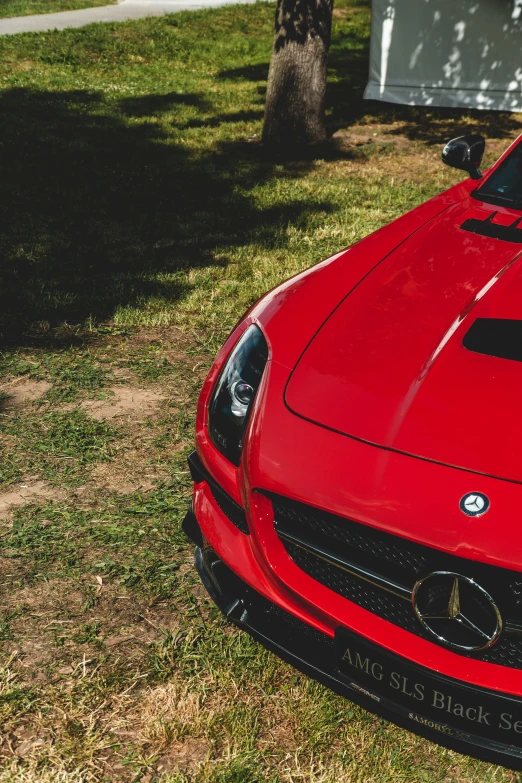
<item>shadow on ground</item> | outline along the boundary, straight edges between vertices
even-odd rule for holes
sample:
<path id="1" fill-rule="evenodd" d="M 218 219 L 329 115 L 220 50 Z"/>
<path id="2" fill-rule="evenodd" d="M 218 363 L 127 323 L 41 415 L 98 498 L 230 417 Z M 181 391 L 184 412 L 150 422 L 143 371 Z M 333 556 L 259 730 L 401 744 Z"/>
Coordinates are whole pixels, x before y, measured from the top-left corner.
<path id="1" fill-rule="evenodd" d="M 52 337 L 55 326 L 110 319 L 118 306 L 133 306 L 154 297 L 172 304 L 188 293 L 191 285 L 187 269 L 226 263 L 231 249 L 255 241 L 260 247 L 273 247 L 278 227 L 303 223 L 313 211 L 333 209 L 307 191 L 298 200 L 274 207 L 258 205 L 252 190 L 273 176 L 275 163 L 265 158 L 259 145 L 245 143 L 210 146 L 195 152 L 171 135 L 158 120 L 168 111 L 176 131 L 261 119 L 268 62 L 221 71 L 216 82 L 246 80 L 258 85 L 255 108 L 219 115 L 197 94 L 166 93 L 108 102 L 101 93 L 84 90 L 64 92 L 17 88 L 0 93 L 0 198 L 5 207 L 0 215 L 0 337 L 3 343 L 14 346 Z M 363 101 L 362 96 L 368 72 L 369 42 L 363 27 L 354 27 L 350 32 L 334 33 L 330 59 L 330 82 L 328 92 L 329 128 L 331 132 L 357 124 L 398 124 L 386 131 L 392 135 L 396 132 L 429 144 L 440 144 L 472 126 L 487 137 L 503 138 L 518 130 L 519 124 L 514 115 L 415 108 Z M 176 122 L 176 109 L 189 106 L 198 108 L 198 118 Z M 306 163 L 296 171 L 288 170 L 284 176 L 300 176 L 307 171 Z M 322 158 L 341 154 L 333 147 L 319 152 Z"/>
<path id="2" fill-rule="evenodd" d="M 171 109 L 182 101 L 205 111 L 205 104 L 195 95 L 164 95 L 122 100 L 117 111 L 95 92 L 50 92 L 16 88 L 0 95 L 2 130 L 0 199 L 6 206 L 0 217 L 0 250 L 3 261 L 0 273 L 0 329 L 4 343 L 16 346 L 50 333 L 60 323 L 79 324 L 91 317 L 98 321 L 112 316 L 117 306 L 132 305 L 154 296 L 173 303 L 191 287 L 184 271 L 192 267 L 225 263 L 226 251 L 253 238 L 264 246 L 273 243 L 274 227 L 300 221 L 314 209 L 328 209 L 328 205 L 311 198 L 263 209 L 255 205 L 250 190 L 270 176 L 274 166 L 249 144 L 230 144 L 195 155 L 169 137 L 159 124 L 149 121 L 129 124 L 128 120 Z M 235 121 L 229 116 L 212 118 L 214 123 Z M 244 120 L 244 112 L 237 112 L 237 121 Z"/>

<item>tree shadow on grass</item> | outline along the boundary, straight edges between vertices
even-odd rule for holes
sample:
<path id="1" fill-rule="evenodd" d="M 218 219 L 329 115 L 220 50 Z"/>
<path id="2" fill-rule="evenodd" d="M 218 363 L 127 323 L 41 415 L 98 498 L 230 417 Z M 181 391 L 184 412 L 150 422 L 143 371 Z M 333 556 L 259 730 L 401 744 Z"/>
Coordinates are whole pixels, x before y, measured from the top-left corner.
<path id="1" fill-rule="evenodd" d="M 180 104 L 197 107 L 199 109 L 204 109 L 208 108 L 208 104 L 196 94 L 170 92 L 170 93 L 155 95 L 149 95 L 123 99 L 119 103 L 119 108 L 122 113 L 130 116 L 139 117 L 146 117 L 154 114 L 158 114 L 172 110 L 175 106 Z"/>
<path id="2" fill-rule="evenodd" d="M 98 321 L 111 318 L 118 306 L 135 305 L 153 296 L 173 304 L 189 292 L 191 285 L 185 271 L 190 268 L 220 264 L 231 249 L 252 240 L 270 247 L 278 226 L 298 221 L 311 211 L 330 208 L 311 197 L 264 209 L 255 204 L 252 188 L 272 176 L 273 166 L 249 145 L 227 145 L 194 153 L 173 139 L 159 123 L 142 118 L 149 113 L 183 103 L 205 110 L 197 95 L 153 96 L 107 104 L 99 93 L 85 91 L 51 92 L 14 88 L 0 95 L 1 132 L 0 199 L 5 206 L 0 216 L 0 334 L 4 344 L 21 345 L 29 342 L 45 329 L 48 335 L 61 323 L 80 324 L 90 317 Z"/>
<path id="3" fill-rule="evenodd" d="M 255 144 L 227 144 L 217 147 L 191 148 L 175 133 L 204 126 L 256 120 L 262 116 L 268 62 L 221 71 L 219 80 L 258 82 L 258 103 L 251 109 L 215 115 L 212 108 L 196 93 L 173 92 L 109 101 L 101 93 L 85 90 L 58 92 L 17 88 L 0 93 L 0 234 L 0 338 L 5 344 L 22 345 L 42 334 L 53 335 L 53 328 L 63 323 L 80 324 L 90 317 L 98 321 L 112 318 L 117 307 L 140 305 L 150 297 L 173 304 L 191 291 L 188 269 L 225 263 L 234 248 L 253 242 L 271 248 L 283 225 L 305 221 L 311 212 L 331 208 L 310 194 L 281 206 L 259 205 L 253 189 L 280 173 Z M 429 144 L 443 141 L 470 127 L 470 120 L 488 137 L 503 138 L 519 128 L 514 115 L 419 108 L 364 101 L 362 97 L 368 73 L 369 41 L 367 28 L 355 25 L 334 30 L 330 60 L 329 121 L 330 132 L 356 124 L 387 123 L 390 136 L 400 133 Z M 306 174 L 306 162 L 297 167 L 285 166 L 284 177 Z M 329 157 L 338 155 L 333 145 Z M 170 128 L 164 123 L 168 111 Z"/>
<path id="4" fill-rule="evenodd" d="M 223 123 L 238 122 L 251 122 L 261 119 L 263 115 L 263 109 L 257 110 L 243 111 L 224 113 L 216 116 L 211 114 L 207 116 L 190 120 L 184 122 L 176 123 L 177 130 L 183 130 L 191 128 L 217 127 Z"/>

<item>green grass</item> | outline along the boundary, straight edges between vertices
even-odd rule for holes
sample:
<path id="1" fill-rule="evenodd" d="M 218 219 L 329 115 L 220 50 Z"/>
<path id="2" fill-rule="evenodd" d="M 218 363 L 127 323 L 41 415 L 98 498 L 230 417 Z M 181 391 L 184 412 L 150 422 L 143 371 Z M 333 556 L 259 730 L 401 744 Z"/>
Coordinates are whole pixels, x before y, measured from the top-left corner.
<path id="1" fill-rule="evenodd" d="M 50 353 L 39 353 L 30 358 L 27 353 L 23 355 L 12 353 L 0 356 L 0 377 L 11 375 L 32 380 L 52 382 L 53 387 L 46 396 L 46 400 L 52 400 L 56 402 L 71 402 L 83 393 L 91 396 L 104 387 L 107 379 L 108 368 L 102 363 L 94 361 L 89 350 L 80 350 L 76 348 Z"/>
<path id="2" fill-rule="evenodd" d="M 102 6 L 114 4 L 117 0 L 0 0 L 0 18 L 51 13 L 63 11 L 76 10 L 98 6 Z"/>
<path id="3" fill-rule="evenodd" d="M 5 209 L 0 249 L 4 261 L 0 299 L 0 333 L 17 342 L 20 334 L 37 336 L 63 325 L 81 325 L 91 331 L 108 319 L 121 327 L 187 324 L 225 334 L 239 312 L 271 285 L 386 222 L 452 181 L 452 174 L 437 167 L 434 176 L 418 177 L 414 183 L 391 177 L 383 181 L 359 167 L 310 160 L 288 164 L 265 160 L 259 148 L 273 9 L 262 3 L 253 9 L 230 8 L 119 25 L 95 25 L 81 30 L 1 39 L 0 45 L 1 125 L 4 160 L 0 188 Z M 367 70 L 368 10 L 364 7 L 336 23 L 331 62 L 329 123 L 332 130 L 371 118 L 378 122 L 402 122 L 409 137 L 437 143 L 471 122 L 453 113 L 372 106 L 359 99 Z M 478 122 L 486 132 L 502 135 L 516 124 L 498 116 L 480 115 Z M 371 152 L 384 158 L 391 153 L 384 149 Z M 371 151 L 358 152 L 363 160 Z"/>
<path id="4" fill-rule="evenodd" d="M 36 412 L 28 415 L 11 415 L 0 422 L 0 441 L 3 445 L 2 462 L 0 469 L 0 481 L 9 484 L 21 480 L 24 475 L 30 475 L 37 470 L 41 476 L 56 485 L 70 480 L 75 481 L 78 471 L 82 475 L 87 465 L 91 463 L 109 459 L 114 454 L 111 446 L 117 434 L 103 422 L 94 421 L 82 411 L 78 410 L 62 413 L 55 409 L 41 414 Z"/>
<path id="5" fill-rule="evenodd" d="M 4 741 L 0 745 L 0 783 L 161 780 L 165 783 L 356 783 L 439 781 L 447 783 L 507 783 L 521 778 L 507 771 L 458 756 L 377 719 L 302 676 L 225 622 L 206 600 L 192 566 L 191 549 L 179 529 L 191 492 L 185 457 L 192 446 L 196 398 L 211 357 L 243 310 L 272 285 L 360 238 L 460 178 L 438 162 L 441 142 L 472 126 L 492 139 L 494 152 L 519 129 L 517 116 L 472 114 L 365 103 L 361 98 L 368 66 L 369 3 L 344 2 L 335 16 L 329 78 L 329 130 L 379 136 L 377 142 L 325 146 L 320 157 L 285 162 L 267 158 L 259 144 L 275 6 L 263 3 L 83 29 L 0 39 L 0 256 L 0 372 L 6 382 L 0 389 L 0 494 L 42 481 L 47 489 L 0 521 L 0 712 Z M 92 419 L 89 403 L 114 400 L 118 388 L 135 395 L 162 395 L 145 417 L 134 411 L 108 421 Z M 51 385 L 37 399 L 9 408 L 14 391 L 43 382 Z"/>
<path id="6" fill-rule="evenodd" d="M 285 164 L 263 159 L 259 144 L 274 9 L 262 3 L 253 9 L 228 8 L 218 13 L 185 14 L 123 25 L 98 25 L 75 31 L 4 39 L 0 42 L 1 126 L 5 159 L 9 162 L 0 183 L 7 208 L 0 246 L 5 261 L 0 298 L 0 329 L 9 340 L 23 333 L 39 335 L 66 322 L 93 329 L 108 318 L 121 327 L 190 324 L 224 334 L 240 312 L 268 287 L 384 223 L 440 189 L 452 176 L 438 168 L 436 177 L 410 183 L 370 179 L 363 167 L 355 169 L 313 161 Z M 367 64 L 368 13 L 366 7 L 337 24 L 332 60 L 330 123 L 332 129 L 363 118 L 369 108 L 360 102 L 360 87 Z M 424 131 L 444 138 L 450 123 L 434 112 Z M 405 116 L 404 110 L 378 109 L 379 118 Z"/>

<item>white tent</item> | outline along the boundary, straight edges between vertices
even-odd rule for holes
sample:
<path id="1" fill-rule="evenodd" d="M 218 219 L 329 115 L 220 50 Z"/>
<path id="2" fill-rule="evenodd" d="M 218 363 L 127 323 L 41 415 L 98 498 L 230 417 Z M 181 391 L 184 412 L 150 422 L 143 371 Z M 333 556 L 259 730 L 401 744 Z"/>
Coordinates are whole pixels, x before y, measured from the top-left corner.
<path id="1" fill-rule="evenodd" d="M 370 72 L 365 98 L 387 101 L 401 104 L 475 108 L 493 110 L 522 111 L 522 0 L 372 0 Z"/>

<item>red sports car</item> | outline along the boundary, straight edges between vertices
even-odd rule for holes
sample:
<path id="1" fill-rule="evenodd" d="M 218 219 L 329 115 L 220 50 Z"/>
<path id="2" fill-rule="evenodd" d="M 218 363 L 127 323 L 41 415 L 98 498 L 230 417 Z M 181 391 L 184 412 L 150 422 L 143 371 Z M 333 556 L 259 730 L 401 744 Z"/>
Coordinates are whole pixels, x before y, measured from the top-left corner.
<path id="1" fill-rule="evenodd" d="M 203 386 L 197 414 L 197 449 L 189 458 L 195 493 L 183 530 L 196 542 L 196 565 L 208 592 L 227 617 L 297 668 L 373 712 L 444 745 L 484 759 L 522 770 L 522 141 L 517 140 L 484 177 L 479 170 L 485 143 L 480 136 L 465 136 L 447 143 L 442 160 L 471 174 L 470 179 L 446 191 L 363 240 L 275 288 L 248 311 L 223 346 Z"/>

